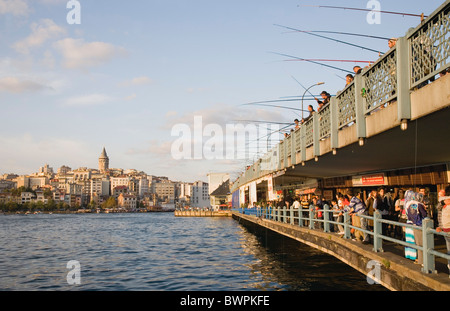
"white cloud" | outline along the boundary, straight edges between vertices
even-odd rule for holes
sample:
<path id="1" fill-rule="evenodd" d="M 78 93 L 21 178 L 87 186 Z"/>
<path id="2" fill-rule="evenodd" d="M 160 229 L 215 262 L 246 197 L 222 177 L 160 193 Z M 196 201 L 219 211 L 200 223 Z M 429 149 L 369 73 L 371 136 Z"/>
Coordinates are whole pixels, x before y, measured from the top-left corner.
<path id="1" fill-rule="evenodd" d="M 110 96 L 102 94 L 92 94 L 88 95 L 75 97 L 70 98 L 65 101 L 64 106 L 89 106 L 105 104 L 105 103 L 110 102 L 114 100 L 114 98 L 110 97 Z"/>
<path id="2" fill-rule="evenodd" d="M 46 163 L 50 164 L 55 170 L 60 166 L 65 164 L 75 168 L 78 166 L 89 166 L 89 163 L 96 163 L 89 158 L 93 156 L 85 151 L 90 149 L 83 140 L 74 140 L 58 137 L 48 137 L 44 138 L 27 133 L 16 136 L 4 135 L 0 136 L 0 145 L 3 146 L 0 156 L 0 162 L 12 172 L 20 174 L 29 174 L 35 172 Z"/>
<path id="3" fill-rule="evenodd" d="M 66 34 L 66 30 L 49 19 L 43 19 L 36 23 L 31 24 L 31 34 L 26 38 L 22 40 L 17 42 L 13 45 L 14 49 L 20 53 L 24 54 L 28 54 L 30 51 L 30 49 L 41 46 L 47 41 L 53 38 Z"/>
<path id="4" fill-rule="evenodd" d="M 125 56 L 127 53 L 125 49 L 120 47 L 117 47 L 111 44 L 103 42 L 86 42 L 82 39 L 67 38 L 62 40 L 57 41 L 54 46 L 63 56 L 63 66 L 70 69 L 87 69 L 94 66 L 98 66 L 106 63 L 116 57 Z"/>
<path id="5" fill-rule="evenodd" d="M 16 16 L 20 16 L 27 15 L 29 11 L 29 8 L 27 3 L 23 0 L 0 0 L 0 14 L 11 14 Z"/>
<path id="6" fill-rule="evenodd" d="M 16 77 L 6 77 L 0 79 L 0 92 L 20 93 L 31 92 L 35 92 L 43 90 L 50 88 L 43 84 L 34 81 L 28 80 L 22 80 Z"/>
<path id="7" fill-rule="evenodd" d="M 142 77 L 137 77 L 130 80 L 129 80 L 119 83 L 119 86 L 126 87 L 126 86 L 137 85 L 145 85 L 153 83 L 153 80 L 146 76 L 140 76 Z"/>

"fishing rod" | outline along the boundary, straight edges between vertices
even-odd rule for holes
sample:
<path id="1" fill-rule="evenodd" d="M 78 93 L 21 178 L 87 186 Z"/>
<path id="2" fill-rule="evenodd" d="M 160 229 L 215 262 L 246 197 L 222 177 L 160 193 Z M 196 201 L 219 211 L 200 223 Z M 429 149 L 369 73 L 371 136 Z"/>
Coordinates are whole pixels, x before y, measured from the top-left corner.
<path id="1" fill-rule="evenodd" d="M 406 16 L 420 17 L 423 18 L 421 19 L 429 17 L 422 14 L 416 14 L 400 12 L 389 11 L 385 11 L 372 9 L 367 9 L 355 8 L 347 7 L 331 6 L 311 5 L 302 5 L 305 6 L 311 7 L 328 8 L 337 9 L 352 10 L 361 11 L 382 13 L 399 15 Z M 299 4 L 298 7 L 300 6 Z"/>
<path id="2" fill-rule="evenodd" d="M 262 123 L 273 124 L 288 125 L 292 125 L 292 123 L 284 122 L 279 122 L 267 121 L 251 120 L 234 120 L 232 121 L 237 122 L 254 123 Z"/>
<path id="3" fill-rule="evenodd" d="M 344 72 L 353 74 L 353 72 L 349 71 L 348 70 L 333 66 L 329 65 L 314 61 L 312 61 L 297 57 L 285 54 L 273 52 L 271 52 L 271 53 L 279 55 L 296 59 L 303 60 L 326 67 L 342 71 Z"/>
<path id="4" fill-rule="evenodd" d="M 316 34 L 311 32 L 304 31 L 290 27 L 277 24 L 273 24 L 276 26 L 284 28 L 298 32 L 300 32 L 326 39 L 340 43 L 348 45 L 359 48 L 373 52 L 374 52 L 380 55 L 383 54 L 381 51 L 379 51 L 369 48 L 359 45 L 348 42 L 341 40 L 336 39 L 321 35 Z"/>
<path id="5" fill-rule="evenodd" d="M 289 101 L 289 102 L 294 101 L 299 101 L 296 99 L 289 99 L 285 100 L 278 100 L 266 101 L 256 102 L 243 104 L 240 106 L 255 105 L 271 107 L 280 108 L 298 111 L 304 111 L 304 110 L 297 108 L 289 107 L 278 105 L 268 105 L 264 103 L 278 102 L 282 102 Z M 312 99 L 307 99 L 310 100 L 314 100 Z"/>
<path id="6" fill-rule="evenodd" d="M 284 60 L 287 61 L 314 61 L 331 62 L 343 62 L 360 63 L 365 63 L 372 64 L 375 62 L 373 61 L 355 60 L 348 60 L 330 59 L 295 59 L 291 60 Z"/>
<path id="7" fill-rule="evenodd" d="M 345 35 L 362 37 L 375 39 L 384 40 L 390 40 L 391 38 L 377 36 L 362 34 L 345 32 L 329 31 L 320 31 L 314 30 L 316 31 L 307 30 L 303 30 L 302 32 L 321 33 L 337 34 L 341 35 Z M 298 30 L 296 31 L 292 31 L 295 32 L 299 32 Z"/>

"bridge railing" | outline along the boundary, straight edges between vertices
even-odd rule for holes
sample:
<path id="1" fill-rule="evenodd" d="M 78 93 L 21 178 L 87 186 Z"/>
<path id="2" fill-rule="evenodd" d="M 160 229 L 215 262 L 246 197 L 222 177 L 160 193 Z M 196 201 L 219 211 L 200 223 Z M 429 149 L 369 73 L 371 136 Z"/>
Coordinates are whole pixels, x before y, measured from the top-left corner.
<path id="1" fill-rule="evenodd" d="M 423 85 L 445 70 L 450 69 L 450 0 L 447 0 L 423 22 L 414 29 L 409 30 L 405 36 L 398 39 L 397 44 L 381 57 L 371 66 L 355 76 L 355 80 L 332 98 L 330 104 L 324 107 L 305 122 L 286 139 L 281 142 L 276 157 L 273 153 L 266 155 L 273 158 L 269 162 L 276 162 L 278 171 L 300 163 L 304 164 L 308 160 L 306 150 L 311 147 L 314 152 L 307 153 L 316 159 L 325 153 L 332 150 L 327 149 L 321 150 L 320 141 L 329 138 L 331 141 L 330 146 L 333 151 L 344 146 L 339 140 L 339 133 L 348 127 L 356 125 L 356 136 L 351 140 L 346 139 L 347 144 L 366 138 L 366 119 L 391 102 L 398 102 L 397 117 L 398 122 L 411 119 L 411 91 Z M 272 172 L 257 169 L 259 165 L 256 161 L 251 170 L 244 173 L 233 186 L 233 191 L 249 181 L 257 179 Z"/>
<path id="2" fill-rule="evenodd" d="M 449 43 L 450 17 L 450 1 L 446 1 L 431 15 L 420 25 L 410 32 L 407 36 L 410 48 L 409 68 L 410 74 L 410 82 L 411 88 L 415 88 L 446 69 L 450 67 L 450 48 Z"/>
<path id="3" fill-rule="evenodd" d="M 369 221 L 373 221 L 373 230 L 369 230 L 369 227 L 365 225 L 359 226 L 352 225 L 351 216 L 348 212 L 343 214 L 343 221 L 332 220 L 336 211 L 328 208 L 326 204 L 323 209 L 304 208 L 296 209 L 292 207 L 271 207 L 235 209 L 233 211 L 240 213 L 278 222 L 325 232 L 332 233 L 332 225 L 337 227 L 341 226 L 343 230 L 342 234 L 344 239 L 352 239 L 351 230 L 360 231 L 363 235 L 367 235 L 371 237 L 374 252 L 383 252 L 383 241 L 389 241 L 393 243 L 419 251 L 423 253 L 423 265 L 422 272 L 427 273 L 435 273 L 435 257 L 439 257 L 450 261 L 450 255 L 435 250 L 434 239 L 436 234 L 447 238 L 450 234 L 443 232 L 437 232 L 433 227 L 433 220 L 426 218 L 423 221 L 422 226 L 417 226 L 410 224 L 383 219 L 380 213 L 376 210 L 373 216 L 353 214 L 353 217 L 358 217 L 367 224 Z M 422 238 L 422 243 L 415 244 L 391 237 L 383 234 L 383 225 L 390 225 L 399 227 L 403 229 L 409 229 L 417 231 Z"/>

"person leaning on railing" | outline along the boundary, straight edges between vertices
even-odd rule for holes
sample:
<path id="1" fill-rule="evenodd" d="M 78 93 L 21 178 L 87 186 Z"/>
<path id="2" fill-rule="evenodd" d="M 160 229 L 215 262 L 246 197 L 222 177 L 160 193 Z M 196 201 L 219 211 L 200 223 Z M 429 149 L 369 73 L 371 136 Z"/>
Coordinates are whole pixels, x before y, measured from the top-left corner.
<path id="1" fill-rule="evenodd" d="M 351 196 L 350 203 L 348 206 L 350 214 L 357 214 L 353 218 L 355 227 L 358 227 L 364 230 L 367 230 L 367 219 L 362 216 L 367 215 L 367 208 L 364 202 L 360 198 L 360 193 L 355 194 L 350 188 L 347 192 L 347 194 L 350 198 Z M 369 236 L 365 231 L 355 230 L 355 240 L 360 240 L 362 237 L 362 244 L 369 244 Z"/>

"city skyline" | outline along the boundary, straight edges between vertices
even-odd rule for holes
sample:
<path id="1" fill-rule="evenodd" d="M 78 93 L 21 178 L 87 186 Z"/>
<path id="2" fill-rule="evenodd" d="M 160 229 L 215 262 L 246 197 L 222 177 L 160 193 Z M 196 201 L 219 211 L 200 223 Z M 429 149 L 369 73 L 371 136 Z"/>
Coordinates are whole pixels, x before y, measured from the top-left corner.
<path id="1" fill-rule="evenodd" d="M 379 24 L 368 24 L 365 13 L 340 11 L 302 6 L 296 1 L 275 2 L 266 0 L 257 3 L 196 1 L 190 4 L 180 1 L 136 1 L 131 4 L 119 1 L 81 1 L 81 24 L 67 23 L 68 0 L 0 0 L 0 98 L 4 118 L 0 127 L 0 174 L 15 173 L 21 175 L 28 174 L 47 163 L 56 168 L 65 165 L 72 167 L 97 167 L 98 150 L 105 146 L 111 156 L 109 167 L 140 170 L 155 176 L 168 176 L 172 179 L 189 181 L 206 180 L 207 173 L 228 171 L 233 179 L 266 150 L 251 150 L 249 159 L 199 160 L 174 160 L 170 148 L 175 138 L 170 133 L 174 125 L 181 123 L 193 128 L 194 116 L 202 116 L 205 124 L 217 124 L 224 129 L 226 125 L 244 119 L 291 122 L 300 115 L 291 110 L 254 106 L 241 106 L 247 103 L 298 96 L 295 101 L 280 104 L 300 108 L 303 90 L 293 77 L 306 87 L 323 80 L 326 84 L 311 90 L 316 94 L 326 89 L 332 95 L 344 87 L 343 72 L 305 62 L 289 61 L 278 53 L 308 58 L 354 59 L 375 61 L 380 56 L 375 53 L 280 28 L 274 24 L 307 30 L 336 30 L 392 37 L 404 35 L 407 27 L 416 27 L 420 22 L 419 18 L 383 15 Z M 425 3 L 417 1 L 380 2 L 383 10 L 404 11 L 406 2 L 408 12 L 429 14 L 442 2 L 435 0 Z M 382 51 L 388 50 L 387 41 L 364 38 L 337 37 Z M 338 5 L 365 7 L 367 1 L 334 1 Z M 353 63 L 330 64 L 350 71 Z"/>

